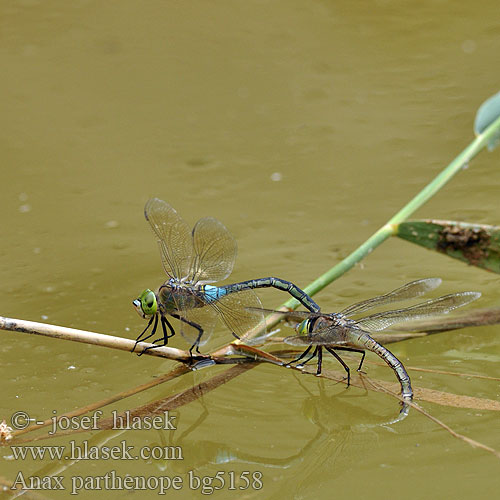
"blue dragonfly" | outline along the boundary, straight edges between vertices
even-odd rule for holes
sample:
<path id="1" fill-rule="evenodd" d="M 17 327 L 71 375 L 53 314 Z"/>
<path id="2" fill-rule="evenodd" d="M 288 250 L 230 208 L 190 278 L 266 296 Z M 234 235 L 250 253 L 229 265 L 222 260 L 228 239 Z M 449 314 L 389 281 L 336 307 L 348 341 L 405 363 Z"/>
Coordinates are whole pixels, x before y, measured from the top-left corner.
<path id="1" fill-rule="evenodd" d="M 139 341 L 145 341 L 154 336 L 160 321 L 164 336 L 153 341 L 153 345 L 145 348 L 140 354 L 151 348 L 166 345 L 175 332 L 167 316 L 180 320 L 181 333 L 186 340 L 191 343 L 190 354 L 195 347 L 199 354 L 199 346 L 206 342 L 214 328 L 217 318 L 221 319 L 236 338 L 250 330 L 264 326 L 262 305 L 254 290 L 258 288 L 273 287 L 289 293 L 311 312 L 317 312 L 321 309 L 309 296 L 294 284 L 282 279 L 271 277 L 250 280 L 222 286 L 216 286 L 210 284 L 226 279 L 232 271 L 237 253 L 237 243 L 224 225 L 214 217 L 201 218 L 191 230 L 187 224 L 169 204 L 157 198 L 153 198 L 146 203 L 144 213 L 157 239 L 164 271 L 169 278 L 155 291 L 146 288 L 132 303 L 141 317 L 150 320 L 142 333 L 137 337 L 134 352 Z M 152 331 L 145 335 L 152 324 Z"/>
<path id="2" fill-rule="evenodd" d="M 298 357 L 286 364 L 297 363 L 302 360 L 313 350 L 312 354 L 298 366 L 302 366 L 317 356 L 317 375 L 321 374 L 323 348 L 335 357 L 347 373 L 347 385 L 350 385 L 350 369 L 336 351 L 347 351 L 360 353 L 362 357 L 357 370 L 360 371 L 365 357 L 365 351 L 373 352 L 383 359 L 393 370 L 401 386 L 401 394 L 403 401 L 411 401 L 413 396 L 410 378 L 401 361 L 386 348 L 372 338 L 370 333 L 384 330 L 392 325 L 411 320 L 422 319 L 446 313 L 463 306 L 479 298 L 481 293 L 468 291 L 455 293 L 428 300 L 412 306 L 375 313 L 356 319 L 351 318 L 365 312 L 388 304 L 418 297 L 436 288 L 441 282 L 441 278 L 428 278 L 410 282 L 390 292 L 354 304 L 337 313 L 329 313 L 298 311 L 275 311 L 266 309 L 262 312 L 277 314 L 283 318 L 294 323 L 298 335 L 287 337 L 283 341 L 289 345 L 306 347 L 305 351 Z M 403 403 L 402 416 L 408 413 L 408 405 Z"/>

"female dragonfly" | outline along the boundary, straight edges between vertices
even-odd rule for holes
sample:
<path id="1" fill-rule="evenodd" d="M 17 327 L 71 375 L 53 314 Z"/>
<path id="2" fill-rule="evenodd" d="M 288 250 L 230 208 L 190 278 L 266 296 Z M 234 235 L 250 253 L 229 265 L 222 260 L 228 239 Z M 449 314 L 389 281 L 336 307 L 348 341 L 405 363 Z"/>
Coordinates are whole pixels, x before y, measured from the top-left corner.
<path id="1" fill-rule="evenodd" d="M 306 350 L 297 358 L 288 364 L 299 362 L 314 348 L 313 353 L 302 365 L 317 356 L 317 376 L 322 372 L 322 349 L 324 348 L 340 362 L 347 374 L 347 385 L 350 385 L 350 369 L 335 351 L 349 351 L 363 354 L 357 370 L 360 371 L 365 357 L 366 350 L 376 353 L 393 369 L 399 381 L 403 400 L 411 402 L 413 395 L 410 379 L 402 363 L 387 349 L 373 339 L 368 333 L 383 330 L 394 324 L 450 312 L 452 310 L 465 305 L 479 298 L 481 293 L 468 291 L 450 294 L 405 308 L 380 312 L 355 320 L 350 317 L 380 306 L 416 297 L 436 288 L 442 282 L 438 277 L 413 281 L 386 294 L 353 304 L 340 312 L 328 314 L 302 311 L 289 312 L 265 310 L 265 312 L 276 313 L 287 319 L 298 323 L 296 328 L 298 335 L 285 338 L 283 342 L 296 346 L 307 346 Z M 408 408 L 404 405 L 406 413 Z"/>
<path id="2" fill-rule="evenodd" d="M 214 286 L 210 284 L 227 278 L 232 271 L 237 251 L 236 242 L 223 224 L 214 218 L 206 217 L 199 220 L 192 230 L 169 204 L 157 198 L 152 198 L 145 205 L 145 216 L 157 238 L 163 267 L 169 278 L 154 292 L 147 289 L 132 303 L 140 316 L 149 320 L 147 328 L 137 337 L 133 352 L 139 342 L 151 338 L 155 333 L 160 319 L 164 336 L 153 341 L 153 346 L 146 347 L 140 354 L 151 348 L 166 344 L 175 332 L 167 317 L 169 315 L 180 320 L 182 335 L 191 343 L 190 354 L 194 347 L 199 353 L 199 346 L 205 343 L 214 328 L 217 317 L 220 317 L 235 337 L 264 324 L 261 302 L 253 290 L 257 288 L 273 287 L 288 292 L 310 311 L 317 312 L 321 309 L 308 295 L 295 285 L 287 281 L 272 277 L 251 280 L 223 286 Z M 154 324 L 151 333 L 145 336 L 150 324 Z"/>

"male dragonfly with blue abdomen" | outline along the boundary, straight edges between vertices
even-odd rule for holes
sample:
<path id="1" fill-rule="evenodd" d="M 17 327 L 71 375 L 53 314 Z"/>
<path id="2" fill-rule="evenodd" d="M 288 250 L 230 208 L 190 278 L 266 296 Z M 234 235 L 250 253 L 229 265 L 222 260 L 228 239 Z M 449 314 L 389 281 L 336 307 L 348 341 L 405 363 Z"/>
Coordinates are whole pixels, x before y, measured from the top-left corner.
<path id="1" fill-rule="evenodd" d="M 169 315 L 180 320 L 182 335 L 191 343 L 190 352 L 195 348 L 199 354 L 199 346 L 206 342 L 214 328 L 216 320 L 219 316 L 236 338 L 250 330 L 264 325 L 262 305 L 253 289 L 272 287 L 289 293 L 311 312 L 319 312 L 320 308 L 309 296 L 294 284 L 282 279 L 271 277 L 250 280 L 223 286 L 216 286 L 210 284 L 226 279 L 232 271 L 237 251 L 236 242 L 224 225 L 214 218 L 206 217 L 199 220 L 192 230 L 169 204 L 157 198 L 152 198 L 145 204 L 145 216 L 157 238 L 163 267 L 169 279 L 162 284 L 156 292 L 149 289 L 143 291 L 133 304 L 140 316 L 149 320 L 147 328 L 137 337 L 133 352 L 140 341 L 144 341 L 154 336 L 160 320 L 164 336 L 153 341 L 154 345 L 146 347 L 140 354 L 151 348 L 166 345 L 175 332 L 167 317 Z M 146 332 L 153 323 L 152 331 L 145 336 Z"/>

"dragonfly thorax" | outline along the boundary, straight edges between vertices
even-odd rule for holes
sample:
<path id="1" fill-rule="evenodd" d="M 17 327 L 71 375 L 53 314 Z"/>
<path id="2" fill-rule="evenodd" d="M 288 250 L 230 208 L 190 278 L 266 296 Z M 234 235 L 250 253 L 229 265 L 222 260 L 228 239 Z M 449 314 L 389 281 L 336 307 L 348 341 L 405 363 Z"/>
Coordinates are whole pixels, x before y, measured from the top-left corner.
<path id="1" fill-rule="evenodd" d="M 169 314 L 173 312 L 202 307 L 207 304 L 203 285 L 191 285 L 187 282 L 181 282 L 177 280 L 171 279 L 159 288 L 157 294 L 159 306 L 163 313 Z"/>
<path id="2" fill-rule="evenodd" d="M 333 326 L 342 327 L 354 327 L 356 322 L 339 313 L 332 313 L 330 314 L 322 314 L 315 317 L 314 316 L 306 319 L 299 324 L 296 328 L 297 333 L 300 335 L 308 335 L 313 333 Z"/>

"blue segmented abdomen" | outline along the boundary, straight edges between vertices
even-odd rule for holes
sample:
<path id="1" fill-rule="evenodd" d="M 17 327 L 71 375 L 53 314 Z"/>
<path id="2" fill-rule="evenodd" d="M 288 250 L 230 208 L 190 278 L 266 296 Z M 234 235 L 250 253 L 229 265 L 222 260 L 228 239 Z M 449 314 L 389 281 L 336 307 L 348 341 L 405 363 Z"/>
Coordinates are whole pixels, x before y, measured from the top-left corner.
<path id="1" fill-rule="evenodd" d="M 287 292 L 305 307 L 312 312 L 320 312 L 320 307 L 306 293 L 291 282 L 279 278 L 271 277 L 265 277 L 267 278 L 262 278 L 245 281 L 224 286 L 219 288 L 227 290 L 227 293 L 231 293 L 249 289 L 266 288 L 272 287 Z"/>
<path id="2" fill-rule="evenodd" d="M 217 301 L 227 294 L 228 290 L 226 288 L 209 285 L 204 285 L 203 290 L 203 294 L 205 299 L 208 303 Z"/>

